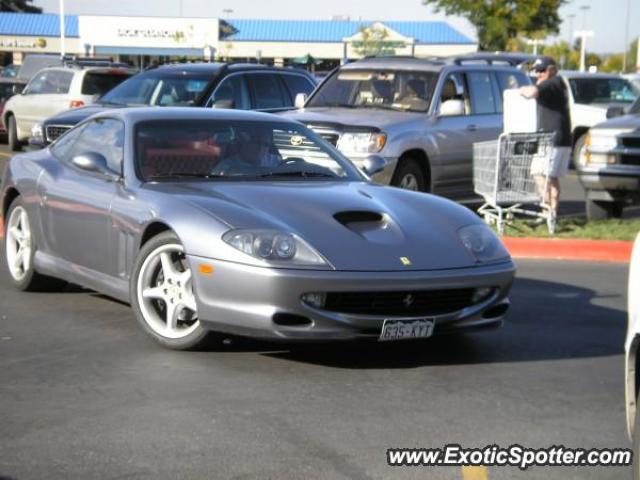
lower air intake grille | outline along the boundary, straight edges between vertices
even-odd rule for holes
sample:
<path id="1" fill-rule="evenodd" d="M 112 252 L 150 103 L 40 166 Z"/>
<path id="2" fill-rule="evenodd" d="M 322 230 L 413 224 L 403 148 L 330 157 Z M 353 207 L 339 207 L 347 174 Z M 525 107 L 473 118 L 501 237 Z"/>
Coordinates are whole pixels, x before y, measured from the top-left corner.
<path id="1" fill-rule="evenodd" d="M 473 305 L 474 288 L 461 289 L 381 292 L 343 292 L 327 293 L 324 309 L 335 312 L 368 315 L 409 316 L 431 316 L 452 313 Z"/>

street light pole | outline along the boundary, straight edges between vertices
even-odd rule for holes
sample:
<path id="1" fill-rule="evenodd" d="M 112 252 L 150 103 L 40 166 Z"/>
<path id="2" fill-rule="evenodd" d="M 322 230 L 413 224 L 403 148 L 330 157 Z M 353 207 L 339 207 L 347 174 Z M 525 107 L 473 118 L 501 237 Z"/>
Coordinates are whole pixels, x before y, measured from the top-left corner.
<path id="1" fill-rule="evenodd" d="M 59 7 L 60 13 L 59 11 L 60 31 L 60 53 L 62 59 L 65 55 L 65 23 L 64 4 L 64 0 L 59 0 Z"/>
<path id="2" fill-rule="evenodd" d="M 622 72 L 624 73 L 626 72 L 627 56 L 628 38 L 629 28 L 630 4 L 630 0 L 627 0 L 626 12 L 625 33 L 624 47 L 623 54 L 623 59 Z"/>
<path id="3" fill-rule="evenodd" d="M 569 21 L 570 34 L 569 37 L 569 48 L 571 49 L 572 46 L 571 43 L 573 40 L 573 22 L 576 15 L 577 14 L 573 13 L 568 15 Z"/>

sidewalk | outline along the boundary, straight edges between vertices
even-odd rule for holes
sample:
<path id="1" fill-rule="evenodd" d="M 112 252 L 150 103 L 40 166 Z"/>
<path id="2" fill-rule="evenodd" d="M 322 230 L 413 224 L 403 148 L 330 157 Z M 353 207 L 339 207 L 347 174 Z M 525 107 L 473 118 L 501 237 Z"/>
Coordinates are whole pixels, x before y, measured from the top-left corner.
<path id="1" fill-rule="evenodd" d="M 503 242 L 510 253 L 515 258 L 570 260 L 616 262 L 629 262 L 633 245 L 633 242 L 627 241 L 588 240 L 580 239 L 556 239 L 521 237 L 502 237 Z"/>

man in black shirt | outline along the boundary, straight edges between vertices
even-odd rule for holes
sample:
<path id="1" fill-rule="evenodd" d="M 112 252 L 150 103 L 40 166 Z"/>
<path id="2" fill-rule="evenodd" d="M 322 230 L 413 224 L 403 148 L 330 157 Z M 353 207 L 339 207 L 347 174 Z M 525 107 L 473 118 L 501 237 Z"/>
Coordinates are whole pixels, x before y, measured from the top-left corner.
<path id="1" fill-rule="evenodd" d="M 543 198 L 543 202 L 549 205 L 550 211 L 550 227 L 555 225 L 560 195 L 560 187 L 559 178 L 567 174 L 571 153 L 572 142 L 568 95 L 566 85 L 558 73 L 555 61 L 549 57 L 539 57 L 533 65 L 537 78 L 536 86 L 521 87 L 521 92 L 524 97 L 537 99 L 537 125 L 539 131 L 555 132 L 555 138 L 554 147 L 549 164 L 538 165 L 534 162 L 531 170 Z M 548 182 L 545 180 L 548 174 Z"/>

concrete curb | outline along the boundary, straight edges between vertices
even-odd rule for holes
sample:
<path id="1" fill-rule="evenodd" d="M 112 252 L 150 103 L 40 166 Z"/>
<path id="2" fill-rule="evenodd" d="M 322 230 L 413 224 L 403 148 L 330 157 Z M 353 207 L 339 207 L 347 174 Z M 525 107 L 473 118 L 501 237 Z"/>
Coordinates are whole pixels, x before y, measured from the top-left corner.
<path id="1" fill-rule="evenodd" d="M 514 258 L 594 261 L 611 262 L 630 262 L 633 242 L 629 241 L 612 241 L 577 239 L 555 239 L 522 237 L 502 237 L 503 243 Z"/>

